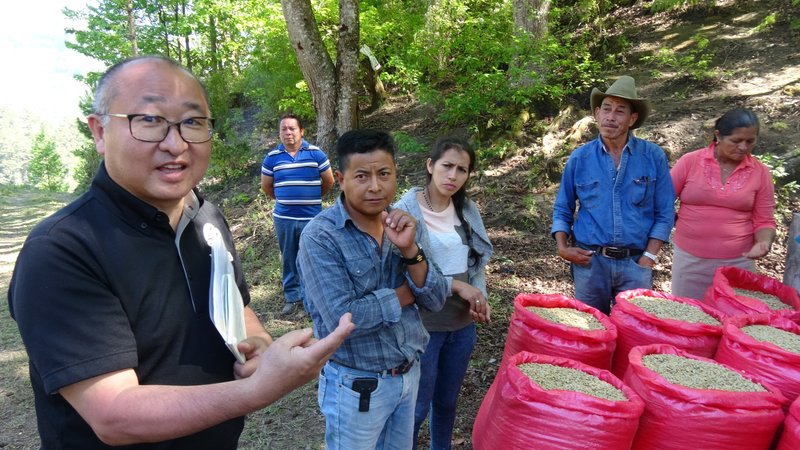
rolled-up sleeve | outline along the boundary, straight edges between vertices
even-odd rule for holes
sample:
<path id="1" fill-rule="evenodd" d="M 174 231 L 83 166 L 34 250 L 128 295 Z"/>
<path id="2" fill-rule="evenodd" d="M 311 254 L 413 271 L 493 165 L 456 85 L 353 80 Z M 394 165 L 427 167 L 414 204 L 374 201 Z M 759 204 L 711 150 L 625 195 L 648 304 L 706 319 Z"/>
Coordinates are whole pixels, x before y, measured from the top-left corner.
<path id="1" fill-rule="evenodd" d="M 671 231 L 674 225 L 675 213 L 675 202 L 676 196 L 666 156 L 661 150 L 657 160 L 657 173 L 656 188 L 654 208 L 654 221 L 649 233 L 648 237 L 666 242 L 668 242 Z"/>
<path id="2" fill-rule="evenodd" d="M 352 321 L 358 326 L 350 335 L 355 336 L 366 334 L 375 329 L 400 320 L 401 312 L 399 301 L 394 289 L 382 288 L 362 294 L 358 290 L 350 276 L 348 265 L 355 271 L 365 271 L 357 275 L 367 277 L 374 276 L 368 270 L 376 270 L 374 264 L 366 258 L 363 265 L 359 268 L 359 261 L 351 259 L 346 261 L 341 251 L 330 244 L 336 241 L 332 237 L 325 234 L 314 236 L 303 232 L 298 255 L 298 265 L 304 285 L 306 300 L 322 319 L 322 323 L 316 324 L 319 337 L 327 336 L 338 324 L 340 317 L 347 312 L 352 313 Z"/>
<path id="3" fill-rule="evenodd" d="M 774 187 L 772 180 L 771 175 L 766 167 L 759 167 L 760 182 L 760 186 L 756 193 L 753 206 L 753 232 L 768 228 L 775 229 L 776 225 L 774 214 L 776 205 Z"/>
<path id="4" fill-rule="evenodd" d="M 417 287 L 412 280 L 408 271 L 405 271 L 405 278 L 415 297 L 418 305 L 435 312 L 441 310 L 448 295 L 448 286 L 445 278 L 435 264 L 428 260 L 428 269 L 424 285 L 421 287 Z"/>
<path id="5" fill-rule="evenodd" d="M 553 235 L 557 232 L 564 232 L 571 235 L 577 199 L 574 184 L 574 157 L 570 157 L 567 162 L 561 179 L 561 183 L 557 194 L 553 209 L 553 221 L 550 233 Z"/>

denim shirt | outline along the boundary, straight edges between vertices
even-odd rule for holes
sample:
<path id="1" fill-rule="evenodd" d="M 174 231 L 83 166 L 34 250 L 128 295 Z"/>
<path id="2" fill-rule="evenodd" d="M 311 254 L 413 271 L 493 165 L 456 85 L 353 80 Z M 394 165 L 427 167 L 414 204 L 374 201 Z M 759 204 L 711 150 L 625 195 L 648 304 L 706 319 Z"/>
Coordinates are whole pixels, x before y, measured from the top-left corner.
<path id="1" fill-rule="evenodd" d="M 423 307 L 433 311 L 441 310 L 446 296 L 446 280 L 434 264 L 428 264 L 428 271 L 424 286 L 417 287 L 412 280 L 397 248 L 385 236 L 380 246 L 370 235 L 359 230 L 347 213 L 341 194 L 335 204 L 313 219 L 302 232 L 298 257 L 298 265 L 305 291 L 304 306 L 312 319 L 315 336 L 322 339 L 334 330 L 343 314 L 350 312 L 356 328 L 331 358 L 342 365 L 367 371 L 377 372 L 395 367 L 404 362 L 416 359 L 425 350 L 429 337 L 421 321 L 418 308 Z M 416 298 L 416 303 L 402 308 L 395 291 L 405 281 Z"/>
<path id="2" fill-rule="evenodd" d="M 600 137 L 576 149 L 568 159 L 554 206 L 551 235 L 560 231 L 573 235 L 576 240 L 589 245 L 615 246 L 644 249 L 650 237 L 667 242 L 674 223 L 674 210 L 675 194 L 670 175 L 667 158 L 663 150 L 655 144 L 635 137 L 629 132 L 627 146 L 623 149 L 619 167 L 615 169 L 613 158 L 604 148 Z M 575 211 L 578 204 L 579 208 L 575 218 Z"/>

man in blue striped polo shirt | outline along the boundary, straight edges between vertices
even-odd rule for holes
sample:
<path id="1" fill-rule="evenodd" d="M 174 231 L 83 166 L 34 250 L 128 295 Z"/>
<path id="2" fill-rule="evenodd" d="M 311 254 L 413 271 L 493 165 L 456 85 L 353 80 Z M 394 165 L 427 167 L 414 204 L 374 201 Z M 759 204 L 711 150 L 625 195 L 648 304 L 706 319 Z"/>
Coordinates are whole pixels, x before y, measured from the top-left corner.
<path id="1" fill-rule="evenodd" d="M 321 211 L 322 196 L 330 190 L 335 182 L 328 158 L 320 148 L 310 144 L 303 139 L 304 131 L 300 118 L 293 114 L 286 114 L 280 119 L 279 132 L 281 144 L 267 154 L 263 162 L 261 172 L 261 185 L 263 192 L 276 201 L 273 212 L 274 226 L 282 257 L 282 281 L 285 303 L 281 313 L 285 316 L 293 315 L 302 308 L 303 294 L 296 262 L 299 245 L 300 234 L 307 223 Z"/>

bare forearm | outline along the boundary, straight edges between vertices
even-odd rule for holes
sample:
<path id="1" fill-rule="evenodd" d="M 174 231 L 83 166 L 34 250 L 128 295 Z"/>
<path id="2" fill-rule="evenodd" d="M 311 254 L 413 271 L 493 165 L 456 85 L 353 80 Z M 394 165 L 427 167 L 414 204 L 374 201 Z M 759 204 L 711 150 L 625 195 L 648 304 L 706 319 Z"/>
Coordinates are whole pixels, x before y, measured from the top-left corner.
<path id="1" fill-rule="evenodd" d="M 407 265 L 407 269 L 410 276 L 416 287 L 424 287 L 428 272 L 428 262 L 426 260 L 412 265 Z M 405 249 L 401 249 L 404 258 L 410 259 L 416 257 L 420 249 L 415 243 L 414 245 L 410 246 L 410 250 Z"/>
<path id="2" fill-rule="evenodd" d="M 253 337 L 259 337 L 265 340 L 267 344 L 271 344 L 273 340 L 270 334 L 266 330 L 258 317 L 252 309 L 248 305 L 245 309 L 245 322 L 246 334 L 248 338 Z"/>
<path id="3" fill-rule="evenodd" d="M 156 442 L 186 436 L 261 408 L 278 399 L 282 394 L 261 391 L 257 396 L 247 388 L 247 380 L 238 380 L 219 384 L 192 386 L 139 386 L 128 389 L 118 395 L 103 414 L 96 415 L 92 428 L 103 441 L 111 445 L 121 445 L 145 442 Z"/>
<path id="4" fill-rule="evenodd" d="M 755 242 L 760 243 L 767 244 L 769 247 L 773 244 L 776 237 L 776 230 L 771 228 L 762 228 L 755 233 Z"/>

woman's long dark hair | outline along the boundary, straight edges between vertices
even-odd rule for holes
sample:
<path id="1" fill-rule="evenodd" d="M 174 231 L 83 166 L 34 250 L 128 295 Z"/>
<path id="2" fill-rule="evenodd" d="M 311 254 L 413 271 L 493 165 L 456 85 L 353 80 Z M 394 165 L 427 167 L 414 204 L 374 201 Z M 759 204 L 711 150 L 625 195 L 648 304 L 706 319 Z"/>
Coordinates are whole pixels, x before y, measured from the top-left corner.
<path id="1" fill-rule="evenodd" d="M 468 178 L 459 190 L 454 193 L 451 198 L 453 202 L 455 211 L 461 223 L 467 238 L 469 249 L 470 265 L 477 262 L 482 255 L 473 249 L 472 244 L 472 230 L 469 224 L 464 218 L 463 211 L 467 196 L 466 192 L 470 177 L 475 168 L 476 156 L 474 149 L 463 139 L 451 137 L 446 137 L 438 139 L 430 155 L 431 164 L 433 165 L 449 150 L 465 151 L 469 157 L 468 174 Z M 432 174 L 426 170 L 426 186 L 430 185 L 432 178 Z"/>

